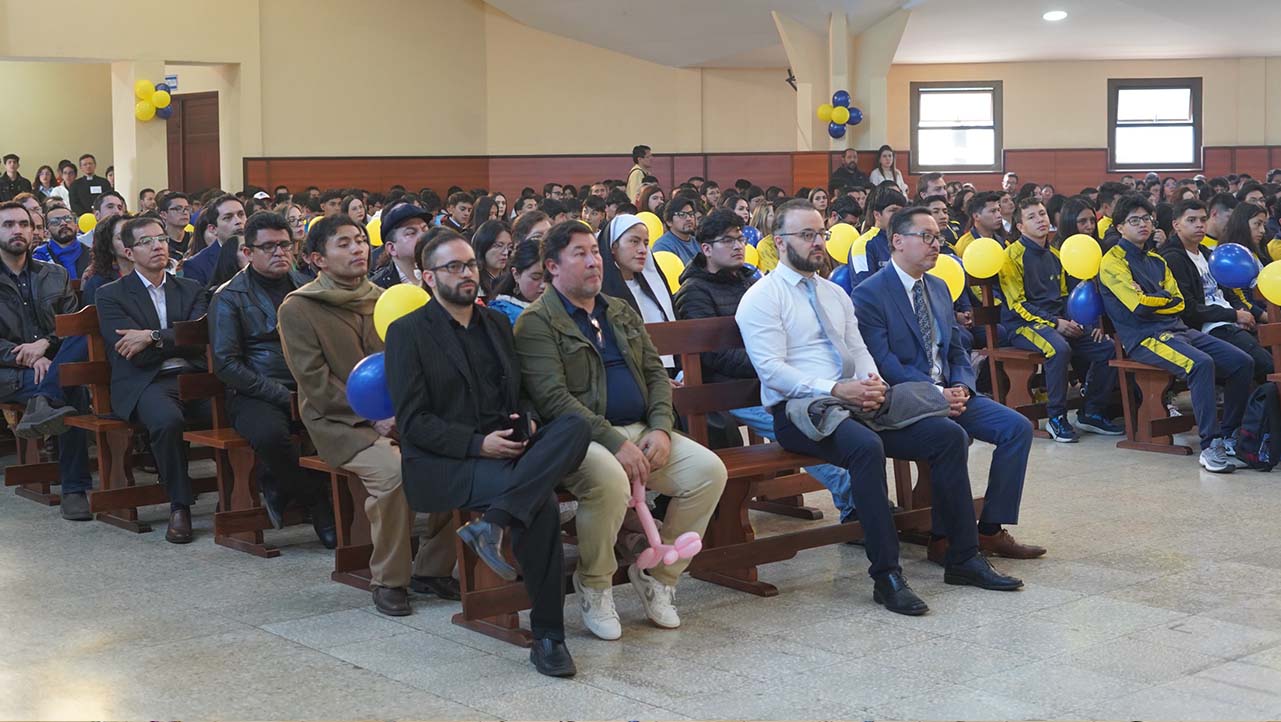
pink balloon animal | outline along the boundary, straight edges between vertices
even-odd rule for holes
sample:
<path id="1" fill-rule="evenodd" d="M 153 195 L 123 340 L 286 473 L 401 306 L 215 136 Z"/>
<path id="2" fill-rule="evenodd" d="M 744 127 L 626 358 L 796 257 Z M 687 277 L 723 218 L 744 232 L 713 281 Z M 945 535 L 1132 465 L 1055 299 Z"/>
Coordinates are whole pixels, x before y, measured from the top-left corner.
<path id="1" fill-rule="evenodd" d="M 650 546 L 637 557 L 636 564 L 638 568 L 644 570 L 652 568 L 660 564 L 671 565 L 679 559 L 690 559 L 702 549 L 701 536 L 696 532 L 689 532 L 679 535 L 671 545 L 663 544 L 655 522 L 646 503 L 646 491 L 644 485 L 638 481 L 633 483 L 633 493 L 627 505 L 635 509 L 640 520 L 647 540 Z"/>

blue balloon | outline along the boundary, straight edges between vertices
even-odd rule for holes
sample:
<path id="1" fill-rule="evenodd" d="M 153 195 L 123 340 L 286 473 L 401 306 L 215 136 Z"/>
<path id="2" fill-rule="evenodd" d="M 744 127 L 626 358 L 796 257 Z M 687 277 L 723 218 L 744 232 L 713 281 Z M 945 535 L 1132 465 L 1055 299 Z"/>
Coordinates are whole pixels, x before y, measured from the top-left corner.
<path id="1" fill-rule="evenodd" d="M 754 281 L 759 281 L 762 277 L 762 273 L 755 265 L 744 263 L 743 268 L 749 270 L 749 277 Z"/>
<path id="2" fill-rule="evenodd" d="M 847 125 L 853 126 L 859 124 L 863 119 L 863 114 L 860 108 L 852 107 L 849 110 L 850 116 Z"/>
<path id="3" fill-rule="evenodd" d="M 1209 267 L 1214 278 L 1220 285 L 1230 288 L 1250 288 L 1254 286 L 1260 270 L 1259 264 L 1253 253 L 1243 246 L 1233 243 L 1220 244 L 1212 253 L 1209 262 Z"/>
<path id="4" fill-rule="evenodd" d="M 742 230 L 742 235 L 745 241 L 752 246 L 756 247 L 762 237 L 761 232 L 753 226 L 745 226 Z"/>
<path id="5" fill-rule="evenodd" d="M 838 285 L 848 293 L 852 293 L 853 284 L 849 265 L 841 264 L 830 275 L 829 280 Z"/>
<path id="6" fill-rule="evenodd" d="M 833 94 L 832 101 L 832 106 L 844 107 L 848 107 L 851 99 L 850 93 L 846 90 L 838 90 Z"/>
<path id="7" fill-rule="evenodd" d="M 1067 302 L 1067 314 L 1070 319 L 1084 326 L 1098 326 L 1104 308 L 1101 296 L 1094 281 L 1083 281 L 1076 286 L 1069 296 Z"/>
<path id="8" fill-rule="evenodd" d="M 155 90 L 158 91 L 172 92 L 172 89 L 166 83 L 162 82 L 155 84 Z"/>
<path id="9" fill-rule="evenodd" d="M 395 414 L 387 383 L 384 352 L 379 352 L 366 357 L 354 367 L 347 381 L 347 397 L 350 405 L 357 414 L 372 421 L 378 421 L 390 418 Z"/>
<path id="10" fill-rule="evenodd" d="M 846 133 L 846 125 L 840 124 L 833 122 L 829 122 L 828 131 L 831 138 L 836 139 L 844 137 Z"/>
<path id="11" fill-rule="evenodd" d="M 157 117 L 164 119 L 168 119 L 172 116 L 173 112 L 173 106 L 172 104 L 163 108 L 157 108 L 155 112 Z"/>

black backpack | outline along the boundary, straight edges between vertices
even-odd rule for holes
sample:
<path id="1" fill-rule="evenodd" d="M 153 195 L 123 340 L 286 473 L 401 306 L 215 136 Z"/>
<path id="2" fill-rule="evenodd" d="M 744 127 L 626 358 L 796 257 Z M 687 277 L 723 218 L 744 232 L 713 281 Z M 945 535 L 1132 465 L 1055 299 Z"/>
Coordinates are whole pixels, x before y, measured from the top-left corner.
<path id="1" fill-rule="evenodd" d="M 1270 471 L 1281 461 L 1281 401 L 1278 397 L 1277 383 L 1267 382 L 1256 388 L 1249 398 L 1236 443 L 1236 456 L 1247 463 L 1251 469 Z"/>

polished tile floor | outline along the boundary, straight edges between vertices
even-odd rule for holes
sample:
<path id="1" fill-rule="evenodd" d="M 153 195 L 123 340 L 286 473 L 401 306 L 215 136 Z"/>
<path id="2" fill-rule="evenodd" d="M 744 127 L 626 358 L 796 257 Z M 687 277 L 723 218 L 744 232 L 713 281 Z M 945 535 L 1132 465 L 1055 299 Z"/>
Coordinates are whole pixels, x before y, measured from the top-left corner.
<path id="1" fill-rule="evenodd" d="M 625 637 L 611 644 L 587 636 L 569 599 L 570 644 L 581 673 L 571 682 L 540 677 L 528 664 L 523 651 L 452 626 L 453 603 L 419 599 L 412 617 L 394 620 L 374 613 L 367 594 L 327 581 L 331 558 L 302 528 L 272 534 L 286 549 L 278 559 L 261 560 L 211 544 L 211 499 L 196 507 L 197 542 L 180 548 L 163 542 L 163 509 L 148 510 L 161 530 L 138 537 L 98 523 L 73 524 L 7 490 L 0 491 L 0 719 L 351 719 L 355 718 L 676 719 L 687 718 L 874 719 L 1276 719 L 1281 712 L 1281 473 L 1201 474 L 1193 458 L 1118 451 L 1111 441 L 1088 436 L 1075 447 L 1036 442 L 1017 536 L 1051 548 L 1045 560 L 997 563 L 1027 580 L 1024 591 L 1006 594 L 946 586 L 919 546 L 904 547 L 906 574 L 933 609 L 925 618 L 896 617 L 873 604 L 861 548 L 826 547 L 762 569 L 762 577 L 783 590 L 777 598 L 761 599 L 692 580 L 683 581 L 677 599 L 685 625 L 677 632 L 649 627 L 630 588 L 617 589 Z M 982 486 L 990 449 L 976 443 L 970 464 Z M 786 529 L 800 522 L 758 515 L 761 529 Z M 831 509 L 827 499 L 811 494 L 811 503 Z"/>

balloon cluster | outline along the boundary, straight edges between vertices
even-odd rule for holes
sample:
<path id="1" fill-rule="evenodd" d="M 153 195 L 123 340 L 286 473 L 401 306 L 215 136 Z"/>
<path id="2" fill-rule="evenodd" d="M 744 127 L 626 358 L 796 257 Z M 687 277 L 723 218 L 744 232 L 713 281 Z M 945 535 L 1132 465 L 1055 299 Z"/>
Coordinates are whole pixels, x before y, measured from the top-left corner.
<path id="1" fill-rule="evenodd" d="M 138 101 L 135 106 L 135 117 L 142 122 L 147 122 L 156 117 L 166 120 L 171 117 L 173 110 L 171 106 L 171 87 L 164 83 L 152 84 L 150 80 L 141 79 L 135 82 L 134 89 L 135 95 Z"/>
<path id="2" fill-rule="evenodd" d="M 347 379 L 346 388 L 349 405 L 360 416 L 375 422 L 393 417 L 395 413 L 387 382 L 384 352 L 378 352 L 368 356 L 355 366 Z M 385 340 L 388 328 L 393 321 L 425 305 L 430 299 L 430 295 L 420 287 L 409 284 L 398 284 L 385 291 L 376 303 L 374 313 L 374 324 L 379 337 Z"/>
<path id="3" fill-rule="evenodd" d="M 828 128 L 829 136 L 834 139 L 845 137 L 847 125 L 853 126 L 859 124 L 863 119 L 863 114 L 860 108 L 850 106 L 851 98 L 850 93 L 846 90 L 838 90 L 833 95 L 831 103 L 824 103 L 818 107 L 817 114 L 820 120 L 829 123 Z"/>

